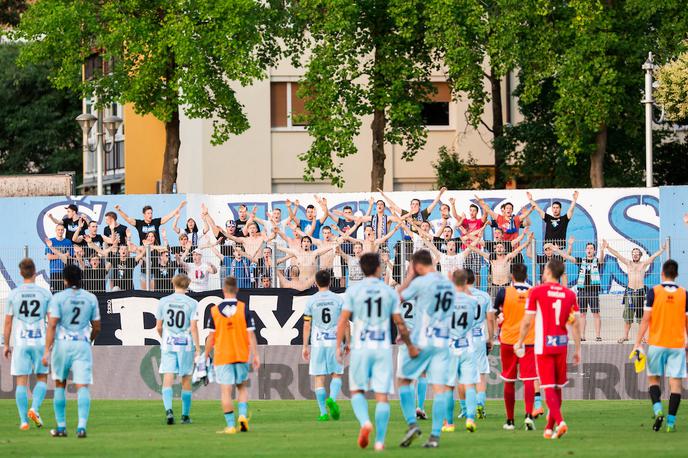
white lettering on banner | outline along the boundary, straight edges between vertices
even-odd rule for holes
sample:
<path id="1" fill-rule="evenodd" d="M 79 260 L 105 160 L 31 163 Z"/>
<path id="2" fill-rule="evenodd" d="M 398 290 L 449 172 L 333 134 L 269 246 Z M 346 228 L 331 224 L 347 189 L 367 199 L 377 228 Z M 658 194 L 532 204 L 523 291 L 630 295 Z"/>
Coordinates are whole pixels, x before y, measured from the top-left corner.
<path id="1" fill-rule="evenodd" d="M 200 300 L 197 310 L 198 314 L 197 318 L 198 320 L 199 338 L 199 342 L 202 347 L 207 337 L 211 331 L 210 329 L 205 329 L 205 324 L 204 319 L 206 310 L 211 306 L 218 304 L 224 299 L 217 296 L 207 296 Z"/>
<path id="2" fill-rule="evenodd" d="M 264 324 L 265 328 L 260 330 L 260 335 L 266 340 L 268 345 L 290 345 L 292 340 L 298 336 L 299 331 L 294 327 L 303 314 L 309 296 L 294 296 L 292 304 L 293 313 L 287 320 L 283 326 L 281 326 L 273 313 L 277 310 L 278 300 L 278 296 L 252 296 L 250 302 L 250 308 Z"/>
<path id="3" fill-rule="evenodd" d="M 149 339 L 159 341 L 160 337 L 157 332 L 154 325 L 152 328 L 144 328 L 144 313 L 149 313 L 154 316 L 157 309 L 159 300 L 155 298 L 133 297 L 112 299 L 112 313 L 120 315 L 121 328 L 115 331 L 115 337 L 121 341 L 123 346 L 141 346 L 145 345 L 145 339 Z"/>

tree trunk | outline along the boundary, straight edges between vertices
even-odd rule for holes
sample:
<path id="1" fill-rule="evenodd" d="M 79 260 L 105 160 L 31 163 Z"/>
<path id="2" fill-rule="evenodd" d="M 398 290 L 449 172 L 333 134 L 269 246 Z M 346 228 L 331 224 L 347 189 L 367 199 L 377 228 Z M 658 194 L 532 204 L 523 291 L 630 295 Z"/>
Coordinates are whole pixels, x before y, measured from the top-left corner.
<path id="1" fill-rule="evenodd" d="M 591 157 L 590 168 L 590 176 L 591 186 L 594 188 L 600 188 L 605 186 L 604 179 L 604 157 L 606 152 L 607 142 L 607 127 L 604 123 L 596 135 L 596 146 L 595 151 Z"/>
<path id="2" fill-rule="evenodd" d="M 179 111 L 175 110 L 172 115 L 172 119 L 165 123 L 166 139 L 163 164 L 161 187 L 161 193 L 165 194 L 169 194 L 173 192 L 173 185 L 177 182 L 178 162 L 179 152 L 181 143 L 180 138 L 180 126 Z"/>
<path id="3" fill-rule="evenodd" d="M 373 120 L 371 124 L 372 134 L 372 159 L 371 182 L 371 191 L 375 192 L 379 189 L 384 190 L 385 164 L 386 155 L 384 149 L 384 135 L 386 120 L 384 110 L 376 109 L 373 115 Z"/>
<path id="4" fill-rule="evenodd" d="M 499 141 L 503 135 L 503 120 L 502 109 L 501 86 L 501 79 L 496 74 L 496 70 L 492 67 L 490 71 L 491 97 L 492 119 L 493 147 L 495 159 L 494 163 L 495 167 L 495 178 L 494 185 L 495 189 L 501 189 L 505 187 L 505 178 L 502 173 L 503 159 L 503 153 Z"/>

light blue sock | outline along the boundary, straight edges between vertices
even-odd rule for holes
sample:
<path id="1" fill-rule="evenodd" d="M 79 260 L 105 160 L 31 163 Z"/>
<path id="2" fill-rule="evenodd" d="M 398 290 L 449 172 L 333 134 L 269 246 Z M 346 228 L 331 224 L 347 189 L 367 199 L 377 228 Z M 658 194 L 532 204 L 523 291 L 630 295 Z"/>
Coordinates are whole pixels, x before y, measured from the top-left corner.
<path id="1" fill-rule="evenodd" d="M 541 408 L 542 406 L 542 400 L 541 395 L 535 395 L 534 400 L 534 408 L 537 409 Z"/>
<path id="2" fill-rule="evenodd" d="M 657 402 L 653 404 L 653 410 L 655 415 L 658 415 L 662 410 L 662 404 L 661 402 Z"/>
<path id="3" fill-rule="evenodd" d="M 460 403 L 461 413 L 463 417 L 466 417 L 466 411 L 467 413 L 466 404 L 466 400 L 464 399 L 462 399 L 458 402 Z"/>
<path id="4" fill-rule="evenodd" d="M 385 403 L 378 402 L 376 406 L 375 414 L 376 436 L 376 443 L 380 443 L 384 444 L 385 439 L 390 417 L 390 406 L 388 402 L 383 402 Z"/>
<path id="5" fill-rule="evenodd" d="M 182 415 L 187 416 L 191 415 L 190 414 L 191 405 L 192 399 L 192 391 L 183 391 L 181 392 L 182 404 Z"/>
<path id="6" fill-rule="evenodd" d="M 486 402 L 486 392 L 484 391 L 479 391 L 477 394 L 477 405 L 483 407 L 485 406 Z"/>
<path id="7" fill-rule="evenodd" d="M 340 393 L 342 385 L 342 379 L 339 377 L 333 377 L 330 384 L 330 396 L 328 396 L 334 400 L 336 400 Z"/>
<path id="8" fill-rule="evenodd" d="M 324 387 L 320 387 L 315 389 L 315 395 L 319 409 L 320 409 L 320 415 L 324 415 L 327 413 L 326 408 L 326 391 Z"/>
<path id="9" fill-rule="evenodd" d="M 670 426 L 674 426 L 676 421 L 676 416 L 674 415 L 667 415 L 667 425 Z"/>
<path id="10" fill-rule="evenodd" d="M 351 401 L 352 406 L 354 413 L 360 424 L 362 426 L 370 422 L 368 407 L 367 401 L 362 393 L 357 393 L 352 396 Z"/>
<path id="11" fill-rule="evenodd" d="M 248 416 L 248 403 L 246 402 L 239 402 L 238 405 L 239 416 L 249 417 Z"/>
<path id="12" fill-rule="evenodd" d="M 454 397 L 454 393 L 453 389 L 448 392 L 447 397 L 447 411 L 446 416 L 447 416 L 446 420 L 448 424 L 452 425 L 454 424 L 455 402 Z"/>
<path id="13" fill-rule="evenodd" d="M 233 411 L 229 412 L 225 412 L 224 415 L 226 422 L 227 427 L 235 427 L 235 416 Z"/>
<path id="14" fill-rule="evenodd" d="M 56 387 L 54 391 L 54 395 L 53 404 L 56 421 L 58 428 L 66 428 L 66 406 L 65 389 Z"/>
<path id="15" fill-rule="evenodd" d="M 434 436 L 439 437 L 440 435 L 447 409 L 448 392 L 444 392 L 446 393 L 435 394 L 433 401 L 432 412 L 432 429 L 431 434 Z"/>
<path id="16" fill-rule="evenodd" d="M 466 403 L 466 418 L 475 420 L 477 401 L 477 396 L 475 387 L 471 387 L 466 389 L 466 395 L 465 393 Z"/>
<path id="17" fill-rule="evenodd" d="M 32 397 L 32 404 L 31 408 L 37 413 L 39 413 L 42 404 L 45 398 L 47 390 L 47 386 L 45 382 L 40 382 L 39 380 L 36 384 L 33 390 Z"/>
<path id="18" fill-rule="evenodd" d="M 172 387 L 163 387 L 162 390 L 162 396 L 164 407 L 166 411 L 172 409 L 173 394 L 173 390 Z"/>
<path id="19" fill-rule="evenodd" d="M 78 428 L 81 429 L 81 428 L 85 429 L 87 425 L 90 409 L 91 400 L 89 388 L 85 387 L 80 387 L 77 394 L 78 410 Z"/>
<path id="20" fill-rule="evenodd" d="M 399 388 L 400 406 L 401 404 L 402 413 L 408 425 L 412 425 L 416 423 L 416 415 L 414 406 L 415 402 L 413 393 L 411 385 L 401 385 Z"/>
<path id="21" fill-rule="evenodd" d="M 28 419 L 27 415 L 28 411 L 28 400 L 27 387 L 23 385 L 17 385 L 15 393 L 15 398 L 21 424 L 28 423 Z"/>
<path id="22" fill-rule="evenodd" d="M 427 377 L 420 377 L 417 382 L 417 407 L 424 411 L 424 403 L 426 399 L 427 389 Z"/>

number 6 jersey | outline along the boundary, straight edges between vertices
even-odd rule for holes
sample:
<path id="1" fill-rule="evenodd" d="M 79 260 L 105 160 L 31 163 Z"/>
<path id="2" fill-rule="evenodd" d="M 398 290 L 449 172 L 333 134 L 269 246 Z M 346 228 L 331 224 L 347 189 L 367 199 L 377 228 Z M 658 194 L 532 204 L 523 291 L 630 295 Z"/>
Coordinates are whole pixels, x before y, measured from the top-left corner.
<path id="1" fill-rule="evenodd" d="M 304 320 L 310 320 L 312 324 L 311 335 L 311 345 L 315 347 L 334 347 L 336 344 L 336 330 L 344 301 L 340 296 L 330 291 L 320 291 L 310 297 L 307 303 L 304 313 Z"/>
<path id="2" fill-rule="evenodd" d="M 49 291 L 33 283 L 25 283 L 11 291 L 8 297 L 8 308 L 7 315 L 12 316 L 14 321 L 14 347 L 29 346 L 41 346 L 45 345 L 45 340 L 46 322 L 45 318 L 51 296 Z"/>

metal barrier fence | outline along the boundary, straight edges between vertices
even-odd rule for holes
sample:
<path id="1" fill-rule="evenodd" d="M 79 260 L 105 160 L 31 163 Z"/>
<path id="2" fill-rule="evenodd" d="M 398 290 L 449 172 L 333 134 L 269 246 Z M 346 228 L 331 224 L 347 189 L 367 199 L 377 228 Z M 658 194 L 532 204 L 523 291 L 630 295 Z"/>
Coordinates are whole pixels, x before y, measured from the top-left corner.
<path id="1" fill-rule="evenodd" d="M 132 244 L 117 246 L 78 246 L 53 242 L 50 246 L 0 249 L 0 272 L 5 280 L 0 283 L 0 301 L 4 315 L 7 294 L 20 281 L 17 265 L 26 256 L 35 259 L 38 270 L 38 283 L 55 291 L 63 289 L 61 271 L 65 263 L 77 263 L 83 270 L 83 286 L 94 293 L 135 289 L 152 291 L 173 292 L 172 279 L 176 273 L 185 272 L 191 279 L 190 289 L 198 292 L 219 289 L 223 278 L 230 276 L 237 278 L 240 288 L 289 288 L 304 290 L 314 286 L 314 274 L 321 268 L 331 271 L 333 287 L 345 287 L 363 278 L 357 259 L 364 252 L 378 250 L 383 262 L 383 279 L 393 287 L 403 282 L 411 255 L 419 249 L 430 249 L 439 269 L 448 274 L 460 267 L 470 268 L 476 275 L 476 286 L 495 295 L 499 288 L 510 283 L 510 266 L 519 261 L 528 267 L 528 284 L 539 284 L 545 264 L 553 257 L 563 258 L 567 267 L 564 282 L 578 292 L 580 306 L 586 318 L 585 340 L 610 342 L 632 340 L 642 313 L 647 288 L 660 282 L 661 263 L 670 256 L 670 242 L 656 239 L 634 240 L 619 239 L 604 241 L 570 240 L 557 246 L 525 237 L 518 243 L 487 240 L 468 248 L 461 240 L 436 238 L 426 242 L 417 237 L 392 243 L 344 238 L 329 234 L 323 239 L 285 241 L 280 238 L 269 241 L 258 237 L 235 241 L 219 241 L 210 236 L 200 239 L 197 246 L 136 246 Z"/>

